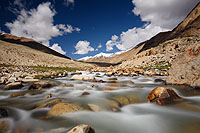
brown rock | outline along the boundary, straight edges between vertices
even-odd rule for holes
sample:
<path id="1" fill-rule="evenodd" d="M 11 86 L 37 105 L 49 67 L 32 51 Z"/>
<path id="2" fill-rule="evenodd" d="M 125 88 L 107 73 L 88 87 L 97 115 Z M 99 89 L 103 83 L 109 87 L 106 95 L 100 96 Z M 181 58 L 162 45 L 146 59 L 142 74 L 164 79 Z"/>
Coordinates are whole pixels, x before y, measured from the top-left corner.
<path id="1" fill-rule="evenodd" d="M 157 87 L 153 89 L 149 94 L 147 98 L 147 100 L 148 102 L 162 105 L 171 104 L 176 102 L 180 100 L 181 99 L 172 88 L 162 87 Z"/>
<path id="2" fill-rule="evenodd" d="M 68 131 L 66 132 L 69 133 L 95 133 L 95 131 L 90 125 L 82 124 L 77 126 L 76 126 L 71 129 Z"/>
<path id="3" fill-rule="evenodd" d="M 38 81 L 40 82 L 35 82 L 27 89 L 32 90 L 36 90 L 45 89 L 59 85 L 58 84 L 58 83 L 54 81 Z"/>
<path id="4" fill-rule="evenodd" d="M 90 93 L 88 92 L 84 92 L 80 95 L 83 96 L 90 95 Z"/>
<path id="5" fill-rule="evenodd" d="M 46 95 L 45 98 L 47 98 L 47 99 L 52 97 L 52 93 L 51 95 L 50 93 Z"/>
<path id="6" fill-rule="evenodd" d="M 103 91 L 112 91 L 116 90 L 116 88 L 102 88 Z"/>
<path id="7" fill-rule="evenodd" d="M 198 44 L 197 44 L 187 50 L 182 54 L 176 58 L 172 64 L 171 68 L 169 70 L 169 75 L 166 80 L 167 83 L 170 84 L 185 84 L 194 87 L 200 87 L 200 51 L 200 43 Z"/>
<path id="8" fill-rule="evenodd" d="M 4 90 L 8 90 L 21 89 L 23 86 L 21 82 L 13 82 L 15 83 L 10 83 L 5 86 L 4 89 Z"/>
<path id="9" fill-rule="evenodd" d="M 39 104 L 37 108 L 49 108 L 57 104 L 58 103 L 60 103 L 64 101 L 63 99 L 53 99 L 46 101 Z"/>
<path id="10" fill-rule="evenodd" d="M 22 92 L 15 92 L 17 93 L 12 93 L 10 96 L 11 98 L 20 96 L 24 96 L 26 94 Z"/>
<path id="11" fill-rule="evenodd" d="M 70 103 L 59 103 L 55 105 L 54 105 L 48 113 L 48 116 L 59 116 L 66 113 L 69 113 L 81 111 L 84 109 L 78 105 Z"/>

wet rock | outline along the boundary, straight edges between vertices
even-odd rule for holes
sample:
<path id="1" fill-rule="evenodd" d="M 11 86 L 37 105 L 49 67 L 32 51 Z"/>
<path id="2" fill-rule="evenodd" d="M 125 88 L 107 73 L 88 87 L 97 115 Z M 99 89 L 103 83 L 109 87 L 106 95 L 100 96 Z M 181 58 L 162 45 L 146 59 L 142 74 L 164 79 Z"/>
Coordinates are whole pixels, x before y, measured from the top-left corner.
<path id="1" fill-rule="evenodd" d="M 104 75 L 109 76 L 111 76 L 115 74 L 112 72 L 108 72 Z"/>
<path id="2" fill-rule="evenodd" d="M 93 88 L 97 88 L 99 86 L 95 84 L 92 84 L 91 87 Z"/>
<path id="3" fill-rule="evenodd" d="M 164 87 L 157 87 L 153 89 L 149 94 L 147 98 L 147 100 L 148 102 L 162 105 L 171 104 L 176 102 L 180 100 L 181 99 L 172 88 Z"/>
<path id="4" fill-rule="evenodd" d="M 23 86 L 21 82 L 13 82 L 15 83 L 10 83 L 5 86 L 4 89 L 5 90 L 10 90 L 21 89 Z"/>
<path id="5" fill-rule="evenodd" d="M 164 80 L 160 79 L 155 79 L 154 82 L 166 82 Z"/>
<path id="6" fill-rule="evenodd" d="M 83 96 L 90 95 L 90 93 L 88 92 L 84 92 L 80 95 Z"/>
<path id="7" fill-rule="evenodd" d="M 8 110 L 4 108 L 0 107 L 0 118 L 8 117 Z"/>
<path id="8" fill-rule="evenodd" d="M 140 100 L 135 96 L 130 94 L 131 95 L 124 95 L 114 96 L 113 99 L 121 104 L 119 105 L 121 106 L 126 106 L 124 105 L 139 103 Z"/>
<path id="9" fill-rule="evenodd" d="M 148 79 L 142 79 L 139 81 L 144 82 L 148 82 L 152 80 Z"/>
<path id="10" fill-rule="evenodd" d="M 52 93 L 51 95 L 50 93 L 46 95 L 45 98 L 47 98 L 47 99 L 52 97 Z"/>
<path id="11" fill-rule="evenodd" d="M 90 125 L 82 124 L 77 126 L 76 126 L 71 129 L 65 133 L 95 133 L 95 131 Z"/>
<path id="12" fill-rule="evenodd" d="M 108 78 L 108 80 L 119 80 L 116 78 Z"/>
<path id="13" fill-rule="evenodd" d="M 73 72 L 75 73 L 71 73 L 71 75 L 81 75 L 83 73 L 81 72 Z"/>
<path id="14" fill-rule="evenodd" d="M 59 86 L 63 87 L 67 87 L 67 84 L 63 83 Z"/>
<path id="15" fill-rule="evenodd" d="M 96 112 L 103 111 L 103 110 L 100 106 L 93 104 L 88 104 L 88 106 L 92 111 Z"/>
<path id="16" fill-rule="evenodd" d="M 1 120 L 3 121 L 0 121 L 0 133 L 7 133 L 8 132 L 10 128 L 10 124 L 9 121 L 5 120 Z"/>
<path id="17" fill-rule="evenodd" d="M 200 87 L 200 66 L 199 68 L 200 62 L 200 43 L 198 43 L 188 49 L 183 53 L 176 58 L 172 64 L 171 68 L 169 70 L 169 75 L 166 80 L 167 83 L 170 84 L 185 84 L 194 87 Z"/>
<path id="18" fill-rule="evenodd" d="M 13 93 L 9 96 L 12 98 L 22 96 L 26 95 L 25 94 L 24 92 L 15 92 L 17 93 Z"/>
<path id="19" fill-rule="evenodd" d="M 74 75 L 70 78 L 73 80 L 84 80 L 89 81 L 94 80 L 96 79 L 92 76 L 88 75 Z"/>
<path id="20" fill-rule="evenodd" d="M 59 103 L 55 105 L 54 105 L 48 113 L 48 116 L 51 116 L 49 117 L 54 116 L 59 116 L 66 113 L 70 113 L 74 112 L 83 111 L 84 109 L 78 105 L 70 103 Z"/>
<path id="21" fill-rule="evenodd" d="M 60 103 L 64 101 L 64 99 L 60 99 L 56 98 L 57 99 L 52 99 L 41 103 L 36 107 L 39 108 L 50 108 L 57 104 L 58 103 Z"/>
<path id="22" fill-rule="evenodd" d="M 135 86 L 132 88 L 144 88 L 144 86 Z"/>
<path id="23" fill-rule="evenodd" d="M 45 89 L 59 85 L 58 84 L 58 83 L 54 81 L 38 81 L 40 82 L 35 82 L 27 89 L 32 90 L 40 90 Z"/>
<path id="24" fill-rule="evenodd" d="M 116 90 L 116 88 L 102 88 L 103 91 L 112 91 Z"/>

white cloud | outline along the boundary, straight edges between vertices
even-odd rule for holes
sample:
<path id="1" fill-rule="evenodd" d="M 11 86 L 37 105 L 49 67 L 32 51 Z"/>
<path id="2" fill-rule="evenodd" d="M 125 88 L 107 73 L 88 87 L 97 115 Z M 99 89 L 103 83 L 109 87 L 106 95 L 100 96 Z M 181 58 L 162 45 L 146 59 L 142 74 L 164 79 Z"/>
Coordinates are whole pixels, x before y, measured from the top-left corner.
<path id="1" fill-rule="evenodd" d="M 192 9 L 199 1 L 200 0 L 144 0 L 146 1 L 138 0 L 132 0 L 132 1 L 135 6 L 135 7 L 133 10 L 134 14 L 139 15 L 141 16 L 142 21 L 152 22 L 150 23 L 156 26 L 160 26 L 161 28 L 170 29 L 174 28 L 177 24 L 181 22 Z"/>
<path id="2" fill-rule="evenodd" d="M 50 47 L 50 48 L 64 55 L 66 54 L 66 52 L 62 50 L 62 48 L 56 43 L 54 44 Z"/>
<path id="3" fill-rule="evenodd" d="M 66 26 L 62 24 L 56 25 L 53 24 L 53 17 L 56 13 L 56 11 L 55 10 L 51 8 L 51 4 L 50 2 L 46 2 L 39 5 L 36 9 L 32 9 L 29 11 L 22 9 L 16 20 L 10 23 L 7 22 L 5 25 L 10 29 L 10 33 L 14 35 L 26 37 L 31 38 L 40 42 L 47 46 L 51 46 L 49 44 L 49 40 L 53 37 L 59 36 L 64 34 L 65 33 L 71 33 L 74 31 L 80 31 L 80 29 L 76 28 L 72 28 L 71 24 Z"/>
<path id="4" fill-rule="evenodd" d="M 116 36 L 112 36 L 111 40 L 107 41 L 106 46 L 106 50 L 109 51 L 113 50 L 114 45 L 115 46 L 120 50 L 124 50 L 128 49 L 137 45 L 137 44 L 149 39 L 160 32 L 171 30 L 185 18 L 186 16 L 199 1 L 200 0 L 144 0 L 132 0 L 132 2 L 135 6 L 133 10 L 133 14 L 140 16 L 141 20 L 147 23 L 141 28 L 137 28 L 135 27 L 126 31 L 121 33 L 119 38 L 116 39 Z"/>
<path id="5" fill-rule="evenodd" d="M 118 38 L 120 38 L 116 35 L 113 35 L 111 38 L 111 40 L 107 41 L 106 46 L 106 51 L 110 51 L 114 49 L 113 48 L 116 44 L 116 46 L 119 45 Z"/>
<path id="6" fill-rule="evenodd" d="M 69 6 L 70 5 L 74 6 L 75 1 L 73 0 L 64 0 L 64 5 Z"/>
<path id="7" fill-rule="evenodd" d="M 67 24 L 67 28 L 64 24 L 60 24 L 58 25 L 59 29 L 60 29 L 67 33 L 72 33 L 74 31 L 80 32 L 80 29 L 76 27 L 74 28 L 73 29 L 72 25 Z"/>
<path id="8" fill-rule="evenodd" d="M 101 47 L 102 49 L 102 45 L 100 44 L 99 44 L 96 49 L 95 51 L 98 51 Z"/>
<path id="9" fill-rule="evenodd" d="M 91 51 L 94 51 L 94 48 L 88 45 L 90 45 L 90 42 L 86 41 L 80 41 L 76 44 L 75 48 L 77 51 L 73 54 L 86 54 Z"/>

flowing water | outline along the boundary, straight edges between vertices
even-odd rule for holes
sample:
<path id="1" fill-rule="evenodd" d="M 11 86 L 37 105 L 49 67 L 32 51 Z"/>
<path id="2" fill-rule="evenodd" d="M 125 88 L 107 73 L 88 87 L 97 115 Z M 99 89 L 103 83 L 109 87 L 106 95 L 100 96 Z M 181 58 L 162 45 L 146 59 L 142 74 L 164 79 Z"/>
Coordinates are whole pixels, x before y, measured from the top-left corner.
<path id="1" fill-rule="evenodd" d="M 163 106 L 147 103 L 146 100 L 149 92 L 154 88 L 158 86 L 165 86 L 162 82 L 153 82 L 157 78 L 165 80 L 166 77 L 152 76 L 154 77 L 140 76 L 131 77 L 117 76 L 108 77 L 103 74 L 98 72 L 98 76 L 94 77 L 98 80 L 108 81 L 109 78 L 117 78 L 118 83 L 104 83 L 72 80 L 70 80 L 71 75 L 62 78 L 54 79 L 60 83 L 73 84 L 73 87 L 64 87 L 58 86 L 50 88 L 44 91 L 38 91 L 31 92 L 27 90 L 28 84 L 22 89 L 19 91 L 26 93 L 34 93 L 34 95 L 27 95 L 10 98 L 10 94 L 11 94 L 20 90 L 4 91 L 0 91 L 0 106 L 6 107 L 9 111 L 9 117 L 2 120 L 9 120 L 11 128 L 10 132 L 14 129 L 20 129 L 32 133 L 62 133 L 79 124 L 88 124 L 92 126 L 97 133 L 200 133 L 200 91 L 180 86 L 171 86 L 185 101 L 171 105 Z M 57 98 L 65 99 L 65 102 L 76 103 L 88 108 L 88 104 L 96 105 L 102 109 L 98 112 L 90 111 L 84 111 L 72 113 L 68 113 L 56 118 L 48 119 L 40 119 L 46 115 L 50 108 L 36 108 L 40 103 Z M 97 75 L 97 72 L 92 73 L 88 72 L 82 72 L 83 74 L 92 75 Z M 120 99 L 119 104 L 120 108 L 116 108 L 116 98 Z M 44 97 L 51 92 L 52 98 L 48 99 Z M 103 91 L 102 88 L 112 88 L 112 91 Z M 88 95 L 81 96 L 83 92 L 88 92 Z M 127 102 L 127 97 L 129 98 Z"/>

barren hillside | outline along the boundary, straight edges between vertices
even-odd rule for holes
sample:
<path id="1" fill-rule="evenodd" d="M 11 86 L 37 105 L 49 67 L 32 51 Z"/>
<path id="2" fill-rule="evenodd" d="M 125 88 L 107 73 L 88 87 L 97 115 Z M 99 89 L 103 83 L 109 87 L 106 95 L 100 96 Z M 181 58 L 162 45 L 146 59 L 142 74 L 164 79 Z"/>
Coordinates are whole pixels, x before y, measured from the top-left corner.
<path id="1" fill-rule="evenodd" d="M 30 48 L 30 47 L 18 44 L 12 43 L 7 42 L 0 40 L 0 64 L 16 65 L 31 66 L 42 66 L 61 67 L 74 67 L 78 68 L 85 67 L 92 67 L 93 65 L 85 63 L 77 62 L 75 61 L 70 59 L 64 58 L 50 54 L 34 49 Z"/>

